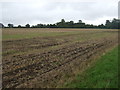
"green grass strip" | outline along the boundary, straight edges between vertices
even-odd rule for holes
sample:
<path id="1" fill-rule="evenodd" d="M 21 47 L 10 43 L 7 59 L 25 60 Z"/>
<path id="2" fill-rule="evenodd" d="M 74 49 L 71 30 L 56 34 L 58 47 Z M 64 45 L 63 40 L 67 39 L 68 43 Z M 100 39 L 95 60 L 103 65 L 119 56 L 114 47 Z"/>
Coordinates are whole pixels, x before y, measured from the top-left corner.
<path id="1" fill-rule="evenodd" d="M 101 57 L 101 58 L 96 61 L 94 65 L 93 65 L 85 71 L 82 73 L 76 76 L 74 80 L 70 82 L 66 82 L 64 87 L 71 88 L 118 88 L 118 47 L 115 48 Z"/>

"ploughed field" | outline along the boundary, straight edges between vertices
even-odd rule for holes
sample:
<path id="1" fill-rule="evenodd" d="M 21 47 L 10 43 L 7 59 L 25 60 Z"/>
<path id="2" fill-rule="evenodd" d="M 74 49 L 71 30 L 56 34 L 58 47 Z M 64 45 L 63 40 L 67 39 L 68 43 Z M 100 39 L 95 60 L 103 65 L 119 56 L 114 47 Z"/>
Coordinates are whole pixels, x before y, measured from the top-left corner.
<path id="1" fill-rule="evenodd" d="M 118 39 L 118 35 L 117 37 L 118 31 L 116 30 L 88 29 L 36 29 L 29 29 L 26 28 L 22 29 L 4 29 L 2 30 L 3 34 L 2 49 L 3 47 L 2 57 L 3 55 L 2 64 L 3 70 L 2 74 L 3 78 L 3 88 L 30 88 L 51 87 L 55 87 L 59 86 L 58 83 L 62 80 L 65 75 L 66 74 L 70 74 L 74 72 L 74 71 L 78 69 L 79 70 L 79 72 L 82 67 L 86 67 L 86 64 L 94 57 L 98 54 L 102 54 L 103 51 L 107 49 L 111 48 L 116 45 L 117 45 Z"/>

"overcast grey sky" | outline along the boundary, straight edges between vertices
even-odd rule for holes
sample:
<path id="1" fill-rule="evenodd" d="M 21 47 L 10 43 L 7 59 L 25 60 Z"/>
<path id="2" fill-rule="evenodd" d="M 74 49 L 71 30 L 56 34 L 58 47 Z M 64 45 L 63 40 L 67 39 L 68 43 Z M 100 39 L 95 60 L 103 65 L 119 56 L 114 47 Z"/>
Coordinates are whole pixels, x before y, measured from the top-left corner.
<path id="1" fill-rule="evenodd" d="M 59 21 L 64 18 L 67 22 L 68 21 L 72 20 L 76 22 L 79 20 L 83 20 L 82 21 L 89 24 L 93 24 L 97 25 L 102 23 L 104 24 L 107 19 L 111 20 L 114 18 L 118 18 L 118 1 L 120 0 L 0 0 L 0 13 L 2 13 L 1 19 L 0 17 L 0 22 L 1 22 L 6 25 L 9 23 L 13 23 L 15 25 L 20 25 L 18 24 L 24 25 L 28 23 L 32 25 L 34 25 L 40 23 L 44 23 L 46 24 L 51 23 L 55 23 Z"/>

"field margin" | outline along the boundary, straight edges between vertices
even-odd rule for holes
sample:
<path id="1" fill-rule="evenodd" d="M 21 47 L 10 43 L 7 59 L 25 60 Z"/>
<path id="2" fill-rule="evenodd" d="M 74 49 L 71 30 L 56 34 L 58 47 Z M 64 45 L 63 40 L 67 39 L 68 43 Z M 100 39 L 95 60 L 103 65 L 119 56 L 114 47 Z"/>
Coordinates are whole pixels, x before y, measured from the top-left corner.
<path id="1" fill-rule="evenodd" d="M 94 72 L 97 72 L 97 70 L 94 71 L 94 67 L 95 69 L 96 67 L 99 71 L 99 68 L 97 68 L 98 65 L 98 63 L 100 63 L 104 64 L 105 62 L 111 64 L 109 63 L 111 62 L 107 62 L 105 61 L 111 60 L 112 57 L 112 60 L 113 60 L 113 57 L 117 59 L 116 63 L 117 63 L 119 59 L 118 58 L 119 53 L 118 55 L 118 51 L 120 50 L 120 46 L 114 46 L 114 47 L 109 49 L 104 52 L 106 53 L 104 53 L 100 56 L 97 58 L 95 59 L 97 60 L 93 59 L 95 60 L 90 63 L 91 65 L 86 68 L 86 69 L 81 72 L 78 73 L 72 80 L 65 83 L 62 87 L 73 88 L 118 88 L 119 87 L 118 83 L 119 83 L 118 76 L 120 75 L 118 75 L 119 73 L 118 72 L 118 68 L 117 71 L 117 76 L 118 74 L 117 78 L 115 79 L 118 80 L 118 81 L 116 81 L 112 80 L 114 83 L 111 83 L 114 84 L 116 82 L 117 82 L 117 85 L 113 85 L 113 86 L 114 87 L 110 87 L 110 81 L 108 80 L 109 81 L 107 85 L 109 86 L 104 87 L 86 87 L 88 86 L 84 87 L 85 83 L 83 81 L 87 79 L 86 78 L 90 77 L 89 76 L 87 77 L 84 76 L 87 75 L 85 76 L 90 75 L 91 75 L 92 72 L 94 77 L 99 77 L 96 75 L 94 75 Z M 84 83 L 82 87 L 82 83 L 79 87 L 79 85 L 78 81 L 80 81 L 80 83 L 83 82 Z M 103 82 L 99 83 L 101 86 L 105 86 L 101 83 Z M 101 60 L 103 60 L 104 58 L 104 62 L 101 62 Z M 93 78 L 93 81 L 95 79 L 96 81 L 96 78 Z M 108 77 L 111 78 L 108 76 L 111 76 L 107 74 Z M 88 81 L 88 83 L 90 82 L 92 81 Z M 111 73 L 110 73 L 111 75 L 113 74 Z M 104 77 L 105 76 L 101 77 L 104 78 Z M 105 81 L 104 84 L 106 84 Z M 94 86 L 96 84 L 92 85 Z M 117 54 L 117 55 L 116 56 L 116 52 Z M 114 63 L 113 65 L 115 66 Z M 104 68 L 107 69 L 109 68 Z M 110 57 L 111 57 L 110 59 L 109 57 Z M 113 62 L 115 62 L 114 60 Z M 95 65 L 97 64 L 97 66 Z M 116 66 L 118 67 L 118 65 Z M 103 67 L 105 67 L 104 65 Z M 113 68 L 115 68 L 114 66 Z M 104 74 L 106 74 L 105 72 Z M 100 75 L 102 75 L 101 73 Z"/>

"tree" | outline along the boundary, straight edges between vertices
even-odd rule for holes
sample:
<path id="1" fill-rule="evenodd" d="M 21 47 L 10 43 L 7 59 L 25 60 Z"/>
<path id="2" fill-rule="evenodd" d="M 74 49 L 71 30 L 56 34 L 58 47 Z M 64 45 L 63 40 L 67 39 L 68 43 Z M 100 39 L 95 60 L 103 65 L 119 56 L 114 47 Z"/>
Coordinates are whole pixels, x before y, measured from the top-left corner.
<path id="1" fill-rule="evenodd" d="M 108 20 L 106 20 L 106 25 L 105 23 L 106 28 L 111 28 L 111 22 Z"/>
<path id="2" fill-rule="evenodd" d="M 37 26 L 35 27 L 39 28 L 43 28 L 45 26 L 42 24 L 37 24 Z"/>
<path id="3" fill-rule="evenodd" d="M 120 20 L 118 19 L 114 19 L 116 18 L 113 19 L 111 24 L 112 24 L 111 28 L 115 29 L 119 29 L 120 27 Z"/>
<path id="4" fill-rule="evenodd" d="M 12 24 L 8 24 L 9 29 L 10 28 L 13 28 L 14 25 Z"/>
<path id="5" fill-rule="evenodd" d="M 70 21 L 69 23 L 73 25 L 74 23 L 74 21 Z"/>
<path id="6" fill-rule="evenodd" d="M 65 20 L 63 19 L 62 18 L 61 23 L 65 23 Z"/>
<path id="7" fill-rule="evenodd" d="M 0 24 L 0 28 L 4 28 L 4 26 L 1 22 Z"/>
<path id="8" fill-rule="evenodd" d="M 21 28 L 23 26 L 19 25 L 18 24 L 18 28 Z"/>
<path id="9" fill-rule="evenodd" d="M 29 27 L 34 28 L 101 28 L 116 29 L 120 29 L 120 19 L 115 19 L 114 17 L 114 19 L 110 21 L 111 20 L 106 20 L 106 24 L 104 25 L 102 24 L 98 25 L 86 24 L 83 22 L 81 21 L 83 20 L 78 20 L 77 24 L 76 22 L 75 24 L 74 21 L 67 21 L 67 22 L 63 19 L 61 19 L 61 21 L 54 24 L 39 24 L 31 26 L 28 24 L 25 25 L 26 28 L 31 28 Z M 12 27 L 16 28 L 12 25 L 14 24 L 8 24 L 8 27 L 12 28 Z M 0 28 L 3 27 L 5 26 L 1 23 L 0 24 Z M 18 28 L 21 28 L 23 26 L 19 25 L 18 24 Z"/>
<path id="10" fill-rule="evenodd" d="M 28 24 L 25 25 L 26 28 L 30 28 L 30 25 Z"/>
<path id="11" fill-rule="evenodd" d="M 68 25 L 65 25 L 69 28 L 73 28 L 74 26 L 74 21 L 71 21 L 66 23 Z"/>
<path id="12" fill-rule="evenodd" d="M 97 28 L 104 28 L 106 27 L 102 24 L 97 26 L 99 27 Z"/>
<path id="13" fill-rule="evenodd" d="M 116 19 L 114 18 L 111 22 L 108 20 L 106 20 L 106 25 L 105 23 L 106 28 L 111 29 L 109 28 L 115 29 L 119 29 L 120 27 L 120 19 Z"/>
<path id="14" fill-rule="evenodd" d="M 82 20 L 79 20 L 78 23 L 82 23 Z"/>

